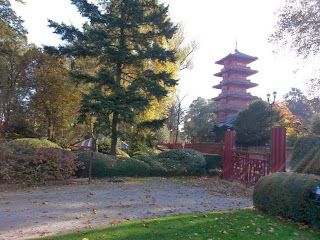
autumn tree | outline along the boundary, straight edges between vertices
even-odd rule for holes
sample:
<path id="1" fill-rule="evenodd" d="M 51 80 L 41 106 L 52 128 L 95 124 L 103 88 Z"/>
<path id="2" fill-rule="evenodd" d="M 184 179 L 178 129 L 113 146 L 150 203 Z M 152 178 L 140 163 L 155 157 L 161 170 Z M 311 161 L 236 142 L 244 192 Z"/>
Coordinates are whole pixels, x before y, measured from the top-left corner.
<path id="1" fill-rule="evenodd" d="M 289 92 L 284 95 L 284 98 L 286 102 L 288 108 L 292 113 L 294 115 L 300 117 L 300 119 L 304 125 L 308 124 L 312 116 L 312 109 L 309 103 L 310 102 L 302 92 L 301 90 L 296 88 L 292 88 Z"/>
<path id="2" fill-rule="evenodd" d="M 288 102 L 284 101 L 277 104 L 273 107 L 279 111 L 280 115 L 282 116 L 281 120 L 276 123 L 275 126 L 282 126 L 286 128 L 287 144 L 289 146 L 293 146 L 297 139 L 302 136 L 305 132 L 305 130 L 304 126 L 301 121 L 301 117 L 293 114 L 288 107 Z"/>
<path id="3" fill-rule="evenodd" d="M 213 112 L 216 103 L 214 101 L 206 99 L 199 97 L 191 103 L 184 118 L 184 132 L 186 136 L 190 139 L 194 137 L 202 142 L 207 141 L 207 137 L 209 132 L 213 127 L 215 123 L 216 116 Z"/>
<path id="4" fill-rule="evenodd" d="M 11 8 L 10 1 L 6 0 L 0 2 L 0 133 L 2 128 L 2 134 L 6 132 L 5 136 L 12 135 L 12 131 L 20 131 L 22 126 L 27 126 L 28 124 L 24 119 L 24 100 L 27 96 L 27 90 L 24 85 L 24 71 L 26 67 L 26 62 L 25 55 L 28 50 L 26 35 L 26 31 L 22 25 L 22 21 Z"/>
<path id="5" fill-rule="evenodd" d="M 29 106 L 31 113 L 30 113 L 35 130 L 43 136 L 45 136 L 51 141 L 55 140 L 59 137 L 63 137 L 64 133 L 76 120 L 73 116 L 77 115 L 80 103 L 80 93 L 71 81 L 65 60 L 48 54 L 39 49 L 34 48 L 31 54 L 32 56 L 27 68 L 27 72 L 29 83 L 31 89 Z"/>
<path id="6" fill-rule="evenodd" d="M 154 63 L 175 62 L 174 52 L 165 47 L 165 42 L 172 38 L 177 29 L 168 16 L 168 7 L 158 3 L 156 0 L 148 1 L 127 0 L 111 1 L 106 5 L 103 0 L 97 5 L 89 3 L 85 0 L 72 0 L 71 2 L 77 7 L 81 15 L 88 18 L 89 22 L 84 25 L 82 31 L 66 24 L 60 24 L 50 21 L 50 26 L 55 28 L 55 32 L 61 35 L 63 40 L 68 41 L 68 46 L 59 46 L 59 52 L 75 58 L 80 57 L 97 57 L 100 67 L 99 72 L 95 75 L 72 72 L 74 79 L 82 80 L 93 85 L 89 93 L 84 94 L 81 109 L 82 117 L 91 112 L 97 117 L 97 121 L 103 122 L 107 125 L 111 121 L 111 154 L 116 155 L 116 146 L 119 132 L 118 127 L 121 122 L 134 123 L 134 119 L 137 113 L 145 109 L 154 97 L 159 100 L 167 95 L 166 86 L 172 86 L 177 83 L 172 77 L 170 72 L 154 72 Z M 52 48 L 46 48 L 52 52 L 57 52 Z"/>

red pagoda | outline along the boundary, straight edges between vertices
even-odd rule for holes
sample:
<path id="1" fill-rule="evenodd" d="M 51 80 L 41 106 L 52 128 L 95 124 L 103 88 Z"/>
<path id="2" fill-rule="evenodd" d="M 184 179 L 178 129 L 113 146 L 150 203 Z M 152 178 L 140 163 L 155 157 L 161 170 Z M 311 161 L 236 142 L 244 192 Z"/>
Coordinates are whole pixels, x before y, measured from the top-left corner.
<path id="1" fill-rule="evenodd" d="M 253 96 L 249 93 L 247 93 L 247 89 L 258 86 L 258 84 L 254 83 L 247 79 L 247 77 L 257 73 L 259 71 L 253 70 L 247 66 L 250 63 L 258 59 L 258 58 L 244 54 L 240 52 L 236 49 L 234 53 L 231 53 L 225 57 L 215 63 L 224 66 L 222 70 L 218 73 L 213 76 L 222 77 L 222 81 L 217 85 L 213 86 L 213 88 L 221 89 L 222 91 L 220 95 L 212 99 L 220 103 L 214 111 L 217 115 L 217 121 L 221 122 L 225 121 L 227 117 L 236 115 L 239 111 L 247 108 L 250 101 L 258 99 L 259 97 Z"/>

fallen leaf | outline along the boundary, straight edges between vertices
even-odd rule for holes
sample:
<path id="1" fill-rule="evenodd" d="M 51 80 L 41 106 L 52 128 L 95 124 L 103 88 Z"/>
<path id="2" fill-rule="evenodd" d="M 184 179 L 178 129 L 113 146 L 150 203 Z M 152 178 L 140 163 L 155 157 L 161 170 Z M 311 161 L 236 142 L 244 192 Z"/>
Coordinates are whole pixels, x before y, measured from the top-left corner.
<path id="1" fill-rule="evenodd" d="M 255 232 L 255 234 L 256 234 L 260 235 L 261 233 L 261 229 L 259 228 L 257 228 Z"/>
<path id="2" fill-rule="evenodd" d="M 9 209 L 4 209 L 4 212 L 9 212 L 11 210 Z"/>
<path id="3" fill-rule="evenodd" d="M 221 233 L 226 234 L 228 234 L 228 232 L 224 230 L 222 230 Z"/>
<path id="4" fill-rule="evenodd" d="M 274 232 L 274 228 L 270 227 L 268 231 L 273 233 Z"/>
<path id="5" fill-rule="evenodd" d="M 112 226 L 116 224 L 118 222 L 116 221 L 118 220 L 114 219 L 108 223 L 112 225 Z"/>

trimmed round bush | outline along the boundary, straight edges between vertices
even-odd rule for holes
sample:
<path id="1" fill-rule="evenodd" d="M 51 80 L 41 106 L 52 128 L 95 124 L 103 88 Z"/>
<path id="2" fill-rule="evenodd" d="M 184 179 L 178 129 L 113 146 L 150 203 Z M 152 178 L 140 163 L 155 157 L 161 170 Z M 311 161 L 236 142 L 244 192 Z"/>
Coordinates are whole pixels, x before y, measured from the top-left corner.
<path id="1" fill-rule="evenodd" d="M 9 145 L 14 144 L 22 144 L 27 145 L 34 148 L 60 148 L 60 149 L 62 148 L 58 145 L 57 144 L 45 139 L 29 138 L 21 138 L 19 139 L 13 140 L 9 142 Z"/>
<path id="2" fill-rule="evenodd" d="M 142 161 L 132 158 L 120 157 L 116 157 L 96 152 L 94 152 L 93 156 L 92 177 L 103 178 L 103 177 L 124 176 L 128 177 L 133 176 L 150 176 L 150 166 L 146 163 Z M 75 174 L 80 177 L 87 177 L 90 163 L 91 152 L 75 152 L 78 156 L 78 161 L 85 163 L 85 170 L 80 170 Z"/>
<path id="3" fill-rule="evenodd" d="M 320 206 L 313 202 L 309 198 L 310 192 L 314 190 L 316 186 L 320 186 L 320 178 L 314 175 L 310 175 L 295 173 L 274 173 L 260 178 L 254 188 L 253 197 L 253 201 L 255 208 L 275 216 L 280 215 L 286 218 L 290 218 L 297 222 L 304 222 L 319 227 L 320 225 Z"/>
<path id="4" fill-rule="evenodd" d="M 167 170 L 167 176 L 194 176 L 203 175 L 205 172 L 206 162 L 202 154 L 194 150 L 188 149 L 177 149 L 175 150 L 165 151 L 157 155 L 156 159 L 159 164 Z"/>
<path id="5" fill-rule="evenodd" d="M 220 155 L 206 154 L 202 155 L 204 156 L 206 163 L 206 168 L 207 170 L 212 169 L 221 169 L 222 167 L 222 160 Z"/>
<path id="6" fill-rule="evenodd" d="M 307 136 L 298 139 L 294 146 L 293 152 L 290 165 L 293 172 L 312 174 L 320 175 L 320 136 Z"/>

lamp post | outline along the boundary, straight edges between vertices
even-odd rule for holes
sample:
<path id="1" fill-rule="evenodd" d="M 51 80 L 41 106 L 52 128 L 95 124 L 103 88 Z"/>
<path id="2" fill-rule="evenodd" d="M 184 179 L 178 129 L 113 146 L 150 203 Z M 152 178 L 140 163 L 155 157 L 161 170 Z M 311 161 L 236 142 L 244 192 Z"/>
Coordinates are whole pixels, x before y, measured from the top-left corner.
<path id="1" fill-rule="evenodd" d="M 272 110 L 273 104 L 274 104 L 276 99 L 277 93 L 275 90 L 273 93 L 273 100 L 270 99 L 271 96 L 269 92 L 267 95 L 267 99 L 268 103 L 270 106 L 270 144 L 269 146 L 270 150 L 269 167 L 269 172 L 271 172 L 272 156 Z"/>

